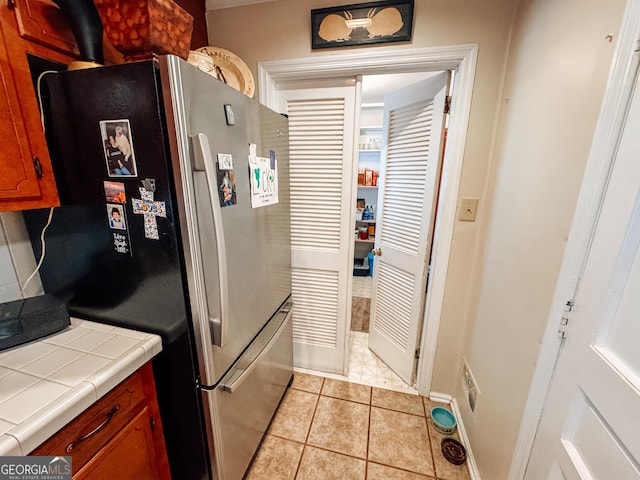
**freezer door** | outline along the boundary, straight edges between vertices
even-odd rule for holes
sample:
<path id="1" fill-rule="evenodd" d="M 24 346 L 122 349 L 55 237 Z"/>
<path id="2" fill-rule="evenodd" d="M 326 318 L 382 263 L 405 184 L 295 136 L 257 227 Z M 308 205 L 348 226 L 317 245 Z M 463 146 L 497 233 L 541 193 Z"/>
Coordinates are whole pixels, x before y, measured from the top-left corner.
<path id="1" fill-rule="evenodd" d="M 265 328 L 233 366 L 214 390 L 203 390 L 203 403 L 209 416 L 207 426 L 211 431 L 210 448 L 212 457 L 212 469 L 217 480 L 238 480 L 242 479 L 264 435 L 274 413 L 293 375 L 292 366 L 293 352 L 292 348 L 291 305 L 287 304 L 265 327 Z"/>
<path id="2" fill-rule="evenodd" d="M 186 264 L 187 281 L 202 384 L 213 387 L 289 296 L 291 291 L 291 274 L 288 133 L 288 120 L 177 57 L 160 57 L 160 66 L 175 180 L 177 201 L 181 218 L 180 229 Z M 251 204 L 249 155 L 253 151 L 258 157 L 276 158 L 279 189 L 278 204 L 255 208 Z M 233 202 L 226 201 L 222 193 L 227 178 L 233 180 Z M 224 157 L 226 165 L 220 163 Z"/>

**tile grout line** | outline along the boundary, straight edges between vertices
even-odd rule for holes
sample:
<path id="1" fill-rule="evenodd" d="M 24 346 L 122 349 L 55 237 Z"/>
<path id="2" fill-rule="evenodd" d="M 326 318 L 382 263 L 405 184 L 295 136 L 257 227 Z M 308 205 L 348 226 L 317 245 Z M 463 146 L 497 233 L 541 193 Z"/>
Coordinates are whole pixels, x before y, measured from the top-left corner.
<path id="1" fill-rule="evenodd" d="M 297 478 L 301 465 L 305 452 L 307 449 L 307 444 L 313 424 L 319 403 L 320 398 L 322 395 L 322 391 L 324 387 L 325 382 L 326 378 L 322 377 L 321 376 L 322 380 L 315 404 L 313 413 L 311 419 L 311 423 L 309 424 L 309 428 L 305 437 L 305 442 L 304 440 L 303 448 L 294 476 L 294 480 Z"/>
<path id="2" fill-rule="evenodd" d="M 369 479 L 368 478 L 369 454 L 369 447 L 371 435 L 371 419 L 372 407 L 373 387 L 370 387 L 369 396 L 368 420 L 367 435 L 366 451 L 365 466 L 365 480 Z"/>
<path id="3" fill-rule="evenodd" d="M 322 379 L 318 393 L 308 391 L 300 388 L 292 387 L 291 388 L 298 391 L 315 394 L 316 398 L 311 421 L 303 443 L 301 442 L 277 435 L 273 435 L 286 441 L 292 442 L 302 446 L 302 452 L 297 463 L 293 479 L 296 479 L 301 470 L 301 466 L 304 454 L 308 447 L 354 459 L 355 460 L 363 460 L 361 457 L 339 451 L 335 451 L 326 447 L 312 446 L 308 443 L 319 405 L 320 397 L 324 397 L 354 404 L 364 405 L 368 405 L 368 415 L 367 436 L 364 463 L 365 469 L 364 480 L 369 479 L 369 465 L 374 464 L 389 468 L 400 470 L 412 474 L 425 475 L 429 478 L 427 474 L 415 472 L 414 470 L 399 466 L 394 466 L 374 461 L 369 460 L 372 427 L 373 389 L 378 387 L 369 386 L 368 399 L 368 404 L 363 402 L 331 395 L 324 391 L 327 378 L 319 376 Z M 384 410 L 409 415 L 415 417 L 423 416 L 427 432 L 427 440 L 429 443 L 429 450 L 432 455 L 431 463 L 433 468 L 433 478 L 429 480 L 441 480 L 437 474 L 435 458 L 436 453 L 432 437 L 432 433 L 429 428 L 429 422 L 430 418 L 427 412 L 428 410 L 425 397 L 419 395 L 421 405 L 422 415 L 390 407 L 380 406 L 375 407 Z"/>
<path id="4" fill-rule="evenodd" d="M 431 436 L 431 432 L 429 428 L 430 415 L 427 415 L 427 407 L 423 398 L 422 404 L 423 402 L 423 407 L 425 411 L 425 415 L 427 434 L 429 441 L 429 446 L 432 457 L 431 461 L 433 468 L 434 478 L 438 479 L 438 473 L 436 469 L 435 454 L 434 447 Z"/>

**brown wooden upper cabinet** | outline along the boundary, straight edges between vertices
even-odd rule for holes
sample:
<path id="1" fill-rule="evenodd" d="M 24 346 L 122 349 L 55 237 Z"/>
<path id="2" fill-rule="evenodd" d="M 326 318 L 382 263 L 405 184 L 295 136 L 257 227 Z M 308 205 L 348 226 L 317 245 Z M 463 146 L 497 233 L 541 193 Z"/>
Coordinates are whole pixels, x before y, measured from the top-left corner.
<path id="1" fill-rule="evenodd" d="M 4 144 L 0 154 L 0 211 L 19 210 L 57 206 L 59 202 L 53 173 L 44 135 L 34 80 L 29 58 L 33 61 L 47 60 L 59 70 L 78 57 L 79 52 L 71 30 L 55 4 L 47 0 L 8 0 L 1 3 L 0 10 L 0 79 L 2 86 L 0 97 L 0 134 Z M 122 56 L 105 41 L 105 58 L 110 63 L 122 63 Z"/>
<path id="2" fill-rule="evenodd" d="M 0 153 L 0 211 L 19 210 L 57 206 L 59 201 L 42 125 L 34 80 L 34 71 L 29 64 L 47 61 L 61 69 L 78 57 L 79 53 L 75 40 L 67 21 L 63 18 L 57 5 L 49 0 L 0 0 L 0 138 L 4 141 Z M 192 40 L 198 44 L 206 41 L 205 12 L 205 0 L 182 0 L 177 1 L 194 16 L 196 28 Z M 123 63 L 121 56 L 104 37 L 104 54 L 106 64 Z"/>

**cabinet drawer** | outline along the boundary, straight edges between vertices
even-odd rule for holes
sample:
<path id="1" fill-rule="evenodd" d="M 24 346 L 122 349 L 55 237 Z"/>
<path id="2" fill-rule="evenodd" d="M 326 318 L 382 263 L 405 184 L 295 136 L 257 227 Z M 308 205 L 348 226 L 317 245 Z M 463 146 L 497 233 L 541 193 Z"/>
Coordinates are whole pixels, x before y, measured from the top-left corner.
<path id="1" fill-rule="evenodd" d="M 119 432 L 149 401 L 145 389 L 145 375 L 152 375 L 150 364 L 147 364 L 119 385 L 75 419 L 64 427 L 46 442 L 31 453 L 33 455 L 62 456 L 71 455 L 73 459 L 73 471 L 76 472 Z"/>
<path id="2" fill-rule="evenodd" d="M 115 477 L 139 480 L 161 480 L 169 477 L 168 470 L 163 471 L 153 446 L 154 442 L 152 429 L 149 422 L 150 412 L 146 407 L 130 422 L 93 458 L 79 471 L 73 467 L 77 473 L 73 476 L 74 480 L 111 480 Z"/>

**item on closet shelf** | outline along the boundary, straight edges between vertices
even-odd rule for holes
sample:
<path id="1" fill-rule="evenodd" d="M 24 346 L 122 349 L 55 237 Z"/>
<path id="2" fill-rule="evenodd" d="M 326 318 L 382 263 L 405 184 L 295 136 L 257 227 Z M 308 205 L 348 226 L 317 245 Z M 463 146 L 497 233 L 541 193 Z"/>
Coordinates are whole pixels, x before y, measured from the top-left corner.
<path id="1" fill-rule="evenodd" d="M 371 237 L 375 236 L 375 226 L 374 224 L 370 224 L 368 227 L 368 233 L 369 237 Z"/>
<path id="2" fill-rule="evenodd" d="M 368 238 L 368 232 L 367 227 L 360 227 L 359 230 L 359 239 L 362 240 L 367 240 Z"/>
<path id="3" fill-rule="evenodd" d="M 365 172 L 365 185 L 368 186 L 372 186 L 373 176 L 373 170 L 369 169 L 366 169 Z"/>
<path id="4" fill-rule="evenodd" d="M 353 276 L 366 276 L 369 274 L 370 266 L 369 260 L 365 257 L 366 258 L 354 258 L 354 263 Z"/>
<path id="5" fill-rule="evenodd" d="M 378 176 L 379 176 L 377 171 L 373 170 L 372 173 L 372 186 L 377 186 L 377 184 Z"/>
<path id="6" fill-rule="evenodd" d="M 356 212 L 356 221 L 362 221 L 363 219 L 363 215 L 364 209 L 357 209 Z"/>
<path id="7" fill-rule="evenodd" d="M 365 171 L 361 169 L 358 173 L 358 179 L 357 184 L 360 186 L 364 186 L 365 184 Z"/>

